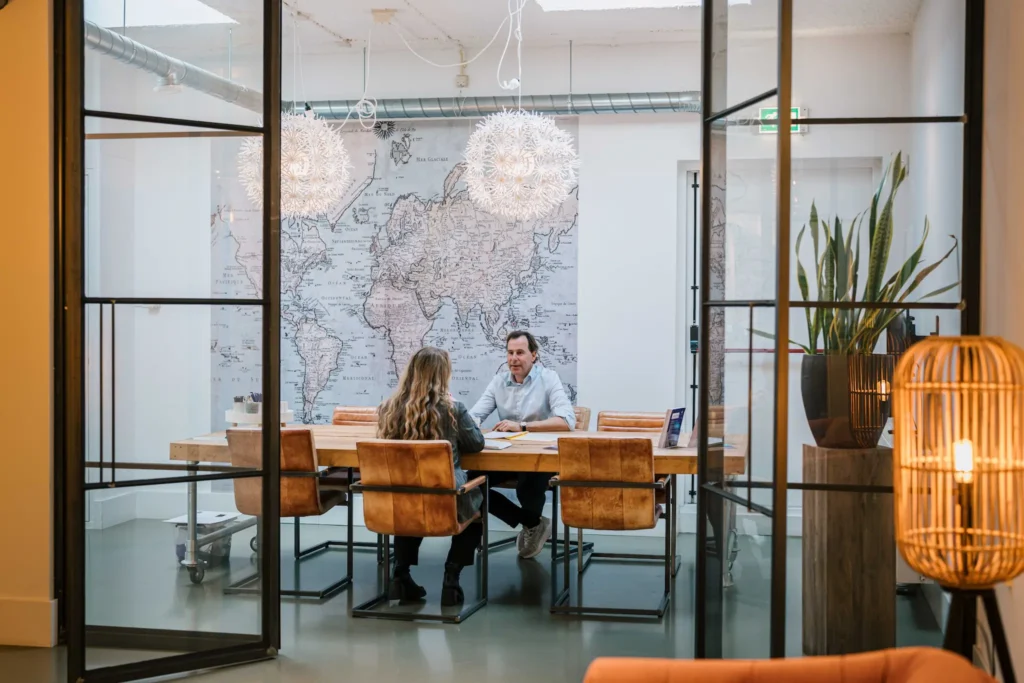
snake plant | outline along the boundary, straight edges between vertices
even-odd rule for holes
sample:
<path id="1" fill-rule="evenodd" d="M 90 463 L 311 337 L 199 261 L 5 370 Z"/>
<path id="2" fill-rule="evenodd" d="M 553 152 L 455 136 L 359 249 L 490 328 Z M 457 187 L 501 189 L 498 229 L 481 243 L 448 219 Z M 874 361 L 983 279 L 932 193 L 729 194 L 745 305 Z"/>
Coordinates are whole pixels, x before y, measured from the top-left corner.
<path id="1" fill-rule="evenodd" d="M 808 337 L 806 345 L 793 340 L 789 342 L 809 354 L 873 354 L 880 335 L 901 312 L 901 307 L 931 273 L 937 269 L 957 249 L 957 239 L 952 235 L 953 246 L 937 261 L 922 268 L 922 254 L 931 227 L 926 217 L 920 244 L 898 270 L 885 280 L 894 228 L 893 210 L 897 192 L 909 173 L 901 153 L 897 153 L 886 169 L 869 208 L 856 216 L 846 229 L 837 215 L 831 227 L 828 220 L 820 221 L 816 207 L 812 202 L 809 225 L 814 258 L 814 274 L 818 302 L 853 302 L 894 303 L 894 308 L 830 308 L 826 306 L 805 309 Z M 808 274 L 800 258 L 801 244 L 809 226 L 805 224 L 798 234 L 795 249 L 798 285 L 803 301 L 811 301 Z M 861 257 L 860 237 L 865 221 L 868 228 L 867 272 L 861 291 L 859 282 Z M 920 296 L 916 301 L 928 299 L 958 286 L 958 281 Z M 760 336 L 774 339 L 774 335 L 754 330 Z"/>

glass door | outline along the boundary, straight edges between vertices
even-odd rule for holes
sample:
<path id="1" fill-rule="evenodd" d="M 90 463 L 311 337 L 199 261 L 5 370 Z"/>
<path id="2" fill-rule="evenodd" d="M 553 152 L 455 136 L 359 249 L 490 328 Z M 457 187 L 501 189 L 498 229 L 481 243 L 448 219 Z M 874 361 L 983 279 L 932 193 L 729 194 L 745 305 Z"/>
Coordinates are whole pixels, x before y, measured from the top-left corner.
<path id="1" fill-rule="evenodd" d="M 269 658 L 280 648 L 279 458 L 237 458 L 227 449 L 224 429 L 232 422 L 220 397 L 226 392 L 260 404 L 253 426 L 262 424 L 262 453 L 278 454 L 280 434 L 280 235 L 279 188 L 281 0 L 236 4 L 222 12 L 205 3 L 63 0 L 56 9 L 59 188 L 58 273 L 63 316 L 60 329 L 61 420 L 65 485 L 65 607 L 69 681 L 129 681 Z M 222 201 L 223 178 L 237 178 L 235 155 L 239 141 L 262 150 L 261 210 L 234 211 Z M 215 387 L 213 368 L 234 353 L 257 359 L 259 382 Z M 233 248 L 238 266 L 229 282 L 211 277 L 211 254 Z M 215 342 L 217 325 L 249 330 L 241 348 L 221 348 Z M 260 576 L 257 594 L 229 595 L 224 588 L 253 573 Z M 222 217 L 249 224 L 246 231 L 218 231 Z M 252 244 L 241 244 L 233 235 L 252 234 Z"/>
<path id="2" fill-rule="evenodd" d="M 779 656 L 785 641 L 778 642 L 773 628 L 784 611 L 785 545 L 772 542 L 786 536 L 785 414 L 774 399 L 786 393 L 786 343 L 788 327 L 788 263 L 777 256 L 776 243 L 788 243 L 789 127 L 788 57 L 782 49 L 782 36 L 791 29 L 792 0 L 760 1 L 754 9 L 727 0 L 705 0 L 703 13 L 702 140 L 700 247 L 701 253 L 698 432 L 699 436 L 695 653 L 697 657 L 750 659 Z M 778 124 L 767 134 L 760 134 L 762 119 L 778 117 Z M 765 39 L 750 40 L 752 32 Z"/>

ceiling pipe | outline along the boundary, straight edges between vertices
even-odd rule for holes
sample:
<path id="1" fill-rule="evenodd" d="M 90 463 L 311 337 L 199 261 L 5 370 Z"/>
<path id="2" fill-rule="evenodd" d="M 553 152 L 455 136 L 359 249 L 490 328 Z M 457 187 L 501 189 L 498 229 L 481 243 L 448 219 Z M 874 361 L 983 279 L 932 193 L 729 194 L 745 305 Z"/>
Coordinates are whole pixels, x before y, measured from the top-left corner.
<path id="1" fill-rule="evenodd" d="M 127 37 L 85 21 L 85 42 L 88 47 L 123 63 L 159 76 L 160 83 L 185 86 L 247 109 L 262 114 L 262 93 L 157 51 Z M 521 106 L 523 110 L 550 115 L 656 113 L 700 112 L 700 94 L 697 90 L 684 92 L 547 95 L 522 96 Z M 376 116 L 381 119 L 417 119 L 479 117 L 519 107 L 518 98 L 514 96 L 491 97 L 382 99 L 376 102 Z M 308 103 L 312 110 L 325 119 L 339 120 L 357 116 L 358 100 L 322 100 Z M 305 107 L 288 102 L 281 104 L 286 112 Z"/>
<path id="2" fill-rule="evenodd" d="M 127 37 L 86 21 L 85 26 L 85 44 L 92 49 L 126 64 L 154 74 L 160 78 L 160 83 L 186 86 L 257 113 L 262 114 L 262 94 L 230 80 L 147 47 Z"/>
<path id="3" fill-rule="evenodd" d="M 550 95 L 522 96 L 521 106 L 523 110 L 549 115 L 656 113 L 700 112 L 700 93 L 696 91 L 683 92 Z M 496 97 L 434 98 L 409 98 L 376 100 L 376 116 L 381 119 L 414 119 L 482 117 L 507 109 L 519 108 L 519 97 L 511 96 Z M 308 102 L 312 111 L 326 119 L 343 119 L 357 116 L 358 100 L 327 100 Z M 292 110 L 291 105 L 286 105 L 286 110 Z"/>

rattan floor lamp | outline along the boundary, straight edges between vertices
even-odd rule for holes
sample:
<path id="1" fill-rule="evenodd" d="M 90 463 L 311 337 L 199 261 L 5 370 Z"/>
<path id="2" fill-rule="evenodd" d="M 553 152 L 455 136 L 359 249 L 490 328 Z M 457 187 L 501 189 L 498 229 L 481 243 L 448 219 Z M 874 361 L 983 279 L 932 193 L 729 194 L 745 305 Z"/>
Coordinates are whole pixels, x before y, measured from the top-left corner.
<path id="1" fill-rule="evenodd" d="M 899 362 L 893 384 L 895 520 L 897 545 L 906 562 L 915 570 L 939 583 L 952 597 L 943 646 L 972 660 L 976 635 L 978 598 L 982 599 L 1004 681 L 1016 682 L 994 586 L 1013 579 L 1024 571 L 1024 350 L 997 337 L 929 337 L 911 346 Z"/>

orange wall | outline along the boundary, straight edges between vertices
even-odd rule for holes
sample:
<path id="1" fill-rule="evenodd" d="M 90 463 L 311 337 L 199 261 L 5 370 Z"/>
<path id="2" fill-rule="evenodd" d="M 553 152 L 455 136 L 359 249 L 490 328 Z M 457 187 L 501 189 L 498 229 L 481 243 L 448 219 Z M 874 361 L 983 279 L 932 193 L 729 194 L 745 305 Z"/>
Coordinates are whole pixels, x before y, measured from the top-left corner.
<path id="1" fill-rule="evenodd" d="M 0 561 L 0 644 L 50 646 L 55 642 L 55 603 L 52 599 L 52 388 L 51 355 L 52 344 L 51 55 L 50 0 L 13 0 L 0 13 L 0 237 L 0 414 L 6 427 L 0 440 L 0 542 L 5 560 Z"/>

